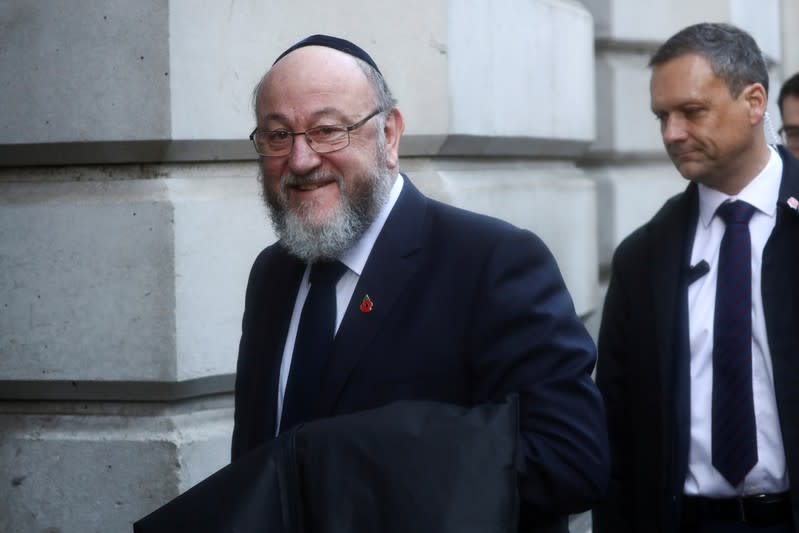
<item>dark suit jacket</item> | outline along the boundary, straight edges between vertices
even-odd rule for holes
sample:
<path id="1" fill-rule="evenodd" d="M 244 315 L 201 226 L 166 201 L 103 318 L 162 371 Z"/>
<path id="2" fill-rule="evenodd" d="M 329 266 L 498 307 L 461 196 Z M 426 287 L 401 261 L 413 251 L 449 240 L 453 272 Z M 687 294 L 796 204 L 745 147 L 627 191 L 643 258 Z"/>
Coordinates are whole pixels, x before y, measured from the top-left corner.
<path id="1" fill-rule="evenodd" d="M 471 409 L 439 403 L 418 401 L 398 402 L 377 409 L 323 419 L 301 425 L 260 446 L 134 524 L 134 533 L 306 533 L 514 533 L 518 519 L 518 494 L 514 464 L 517 459 L 518 403 L 514 396 L 507 403 L 483 405 Z"/>
<path id="2" fill-rule="evenodd" d="M 594 531 L 606 533 L 677 531 L 688 461 L 690 424 L 687 292 L 690 256 L 698 214 L 698 190 L 692 182 L 685 192 L 669 200 L 653 219 L 626 238 L 617 248 L 600 330 L 597 381 L 607 406 L 612 458 L 611 485 L 608 502 L 594 510 Z M 789 197 L 799 198 L 799 162 L 780 147 L 784 167 L 778 202 L 776 226 L 765 247 L 762 268 L 762 292 L 780 421 L 789 475 L 793 483 L 794 521 L 799 524 L 799 386 L 799 256 L 799 213 L 786 204 Z"/>
<path id="3" fill-rule="evenodd" d="M 396 400 L 431 400 L 465 406 L 497 401 L 514 392 L 520 395 L 521 450 L 525 459 L 520 488 L 523 500 L 522 521 L 551 519 L 555 515 L 583 511 L 604 492 L 608 470 L 607 440 L 602 401 L 590 376 L 596 358 L 593 343 L 577 316 L 553 257 L 537 236 L 498 220 L 465 211 L 425 198 L 405 177 L 404 187 L 373 248 L 335 338 L 330 367 L 315 410 L 319 418 L 377 407 Z M 291 257 L 278 243 L 265 249 L 255 261 L 248 284 L 237 372 L 235 422 L 232 451 L 233 460 L 274 437 L 279 369 L 288 323 L 305 264 Z M 358 306 L 367 293 L 375 304 L 371 313 L 362 313 Z"/>

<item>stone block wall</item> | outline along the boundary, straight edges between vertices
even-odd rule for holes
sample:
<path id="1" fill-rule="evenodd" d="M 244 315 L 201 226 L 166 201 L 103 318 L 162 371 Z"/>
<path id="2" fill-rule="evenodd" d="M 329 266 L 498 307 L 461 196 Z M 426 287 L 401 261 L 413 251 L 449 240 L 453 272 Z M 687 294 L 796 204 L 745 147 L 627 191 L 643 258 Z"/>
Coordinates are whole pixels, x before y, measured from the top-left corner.
<path id="1" fill-rule="evenodd" d="M 601 306 L 604 269 L 616 244 L 684 184 L 664 156 L 648 104 L 647 54 L 677 28 L 703 19 L 730 20 L 753 30 L 770 55 L 776 80 L 799 68 L 796 41 L 785 18 L 797 14 L 796 0 L 679 2 L 622 0 L 467 0 L 237 2 L 232 0 L 56 1 L 46 3 L 10 0 L 0 7 L 0 532 L 130 532 L 130 524 L 227 463 L 232 425 L 232 391 L 243 298 L 250 265 L 259 251 L 274 240 L 259 194 L 255 161 L 247 136 L 253 125 L 250 91 L 281 50 L 309 33 L 337 33 L 362 45 L 377 59 L 407 119 L 400 166 L 423 191 L 438 199 L 502 218 L 538 233 L 556 255 L 578 310 L 593 330 Z M 572 531 L 586 531 L 590 523 L 585 516 L 573 519 Z"/>

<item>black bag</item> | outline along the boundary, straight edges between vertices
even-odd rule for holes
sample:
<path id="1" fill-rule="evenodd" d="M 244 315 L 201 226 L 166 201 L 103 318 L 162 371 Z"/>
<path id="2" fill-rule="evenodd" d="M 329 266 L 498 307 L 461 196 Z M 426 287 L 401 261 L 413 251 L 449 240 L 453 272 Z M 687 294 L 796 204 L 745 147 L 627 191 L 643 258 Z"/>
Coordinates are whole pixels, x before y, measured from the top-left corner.
<path id="1" fill-rule="evenodd" d="M 400 401 L 378 409 L 323 419 L 301 425 L 240 458 L 133 525 L 135 533 L 161 533 L 187 531 L 194 533 L 407 533 L 509 533 L 517 531 L 519 505 L 516 466 L 518 423 L 518 402 L 514 395 L 506 403 L 469 408 L 424 401 Z"/>

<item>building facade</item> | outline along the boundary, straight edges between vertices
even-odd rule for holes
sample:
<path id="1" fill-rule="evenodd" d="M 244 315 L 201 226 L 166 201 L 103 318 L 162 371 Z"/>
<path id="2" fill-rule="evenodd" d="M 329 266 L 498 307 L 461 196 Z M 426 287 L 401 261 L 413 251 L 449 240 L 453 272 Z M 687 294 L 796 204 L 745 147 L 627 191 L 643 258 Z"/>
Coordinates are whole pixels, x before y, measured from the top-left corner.
<path id="1" fill-rule="evenodd" d="M 407 120 L 400 168 L 425 192 L 438 199 L 507 220 L 538 233 L 555 254 L 578 311 L 595 332 L 613 247 L 685 184 L 665 156 L 649 106 L 647 58 L 657 45 L 681 27 L 700 21 L 730 21 L 751 31 L 769 58 L 773 88 L 799 67 L 799 0 L 583 0 L 410 0 L 399 2 L 357 0 L 276 2 L 272 0 L 8 1 L 0 5 L 0 470 L 0 532 L 118 532 L 227 463 L 232 425 L 232 390 L 245 287 L 252 260 L 274 237 L 260 197 L 255 158 L 246 136 L 254 125 L 250 92 L 280 51 L 312 32 L 340 35 L 362 45 L 378 62 Z M 584 515 L 573 520 L 574 532 L 590 527 Z M 780 120 L 774 103 L 771 113 L 777 129 Z"/>

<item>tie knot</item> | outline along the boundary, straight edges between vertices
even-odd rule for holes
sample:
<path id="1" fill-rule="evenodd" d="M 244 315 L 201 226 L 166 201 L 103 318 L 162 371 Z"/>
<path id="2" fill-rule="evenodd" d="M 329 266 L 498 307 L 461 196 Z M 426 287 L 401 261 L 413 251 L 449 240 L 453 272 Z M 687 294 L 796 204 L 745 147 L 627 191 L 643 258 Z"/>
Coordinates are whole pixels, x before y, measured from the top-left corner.
<path id="1" fill-rule="evenodd" d="M 717 210 L 717 213 L 728 226 L 732 224 L 748 224 L 748 223 L 755 211 L 755 207 L 745 202 L 737 200 L 732 202 L 723 203 Z"/>
<path id="2" fill-rule="evenodd" d="M 318 261 L 311 266 L 309 280 L 312 285 L 316 283 L 324 284 L 335 285 L 347 269 L 346 265 L 338 261 Z"/>

